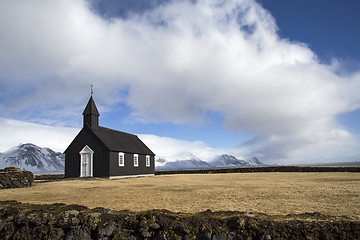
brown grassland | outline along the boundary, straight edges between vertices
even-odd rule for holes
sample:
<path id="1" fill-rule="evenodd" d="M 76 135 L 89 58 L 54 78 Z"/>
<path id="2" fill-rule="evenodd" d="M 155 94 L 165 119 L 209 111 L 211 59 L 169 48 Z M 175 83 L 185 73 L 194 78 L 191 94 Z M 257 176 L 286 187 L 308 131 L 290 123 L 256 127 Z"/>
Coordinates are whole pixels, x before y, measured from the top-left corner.
<path id="1" fill-rule="evenodd" d="M 150 177 L 119 179 L 115 180 L 101 179 L 79 179 L 48 182 L 36 182 L 32 188 L 12 189 L 5 189 L 0 191 L 0 201 L 9 200 L 16 200 L 24 203 L 47 204 L 54 203 L 77 204 L 84 205 L 91 208 L 102 207 L 117 210 L 127 210 L 140 211 L 154 209 L 167 209 L 174 212 L 184 212 L 193 213 L 210 209 L 214 211 L 226 210 L 248 212 L 259 212 L 274 215 L 299 214 L 309 212 L 319 212 L 326 215 L 337 216 L 345 216 L 355 220 L 360 220 L 360 173 L 244 173 L 210 174 L 165 175 Z"/>

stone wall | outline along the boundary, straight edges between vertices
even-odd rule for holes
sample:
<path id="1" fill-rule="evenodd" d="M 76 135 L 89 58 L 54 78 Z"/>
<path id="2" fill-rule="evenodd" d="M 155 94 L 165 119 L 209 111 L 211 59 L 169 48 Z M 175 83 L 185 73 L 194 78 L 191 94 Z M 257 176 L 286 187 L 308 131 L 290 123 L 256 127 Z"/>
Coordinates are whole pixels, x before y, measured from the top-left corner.
<path id="1" fill-rule="evenodd" d="M 360 167 L 312 167 L 290 166 L 265 166 L 263 167 L 251 167 L 229 168 L 207 169 L 184 170 L 164 171 L 156 171 L 154 175 L 180 174 L 199 174 L 222 173 L 243 173 L 266 172 L 360 172 Z"/>
<path id="2" fill-rule="evenodd" d="M 65 176 L 65 174 L 37 174 L 33 177 L 35 177 L 35 180 L 39 180 L 39 182 L 45 182 L 50 181 L 63 180 Z"/>
<path id="3" fill-rule="evenodd" d="M 0 170 L 0 189 L 13 188 L 29 187 L 33 185 L 32 184 L 34 180 L 34 176 L 32 172 L 26 171 L 22 171 L 21 169 L 13 167 L 8 167 Z"/>
<path id="4" fill-rule="evenodd" d="M 185 170 L 163 171 L 155 171 L 155 175 L 180 174 L 201 174 L 224 173 L 240 173 L 263 172 L 360 172 L 360 167 L 311 167 L 289 166 L 265 166 L 263 167 L 252 167 L 230 168 L 206 169 Z M 35 179 L 43 182 L 50 181 L 64 180 L 64 174 L 38 174 L 40 175 L 35 175 Z"/>
<path id="5" fill-rule="evenodd" d="M 338 219 L 318 213 L 307 213 L 281 219 L 261 214 L 234 212 L 215 212 L 207 211 L 195 214 L 189 214 L 173 213 L 166 210 L 155 210 L 143 212 L 115 211 L 102 208 L 89 209 L 83 206 L 58 204 L 46 205 L 32 205 L 24 204 L 14 201 L 0 202 L 0 239 L 100 239 L 104 240 L 111 239 L 147 239 L 166 240 L 196 239 L 215 240 L 242 239 L 252 240 L 289 239 L 360 239 L 360 222 Z"/>

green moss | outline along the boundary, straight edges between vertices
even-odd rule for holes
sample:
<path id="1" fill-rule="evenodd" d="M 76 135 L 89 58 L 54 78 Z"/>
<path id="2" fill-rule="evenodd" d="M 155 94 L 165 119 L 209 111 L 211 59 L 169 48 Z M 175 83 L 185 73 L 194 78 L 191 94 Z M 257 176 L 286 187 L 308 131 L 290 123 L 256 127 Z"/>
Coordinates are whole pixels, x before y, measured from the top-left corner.
<path id="1" fill-rule="evenodd" d="M 242 230 L 236 233 L 238 234 L 236 235 L 238 239 L 246 239 L 247 235 L 248 237 L 248 232 L 244 230 Z"/>
<path id="2" fill-rule="evenodd" d="M 212 229 L 213 234 L 217 234 L 225 232 L 228 232 L 228 230 L 220 226 L 213 228 Z"/>

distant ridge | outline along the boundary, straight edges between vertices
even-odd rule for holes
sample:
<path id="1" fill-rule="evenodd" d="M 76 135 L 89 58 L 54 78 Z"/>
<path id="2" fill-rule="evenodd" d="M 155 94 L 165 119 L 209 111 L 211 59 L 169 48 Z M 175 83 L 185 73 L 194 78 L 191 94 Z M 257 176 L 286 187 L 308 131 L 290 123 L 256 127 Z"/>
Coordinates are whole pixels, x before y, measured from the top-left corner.
<path id="1" fill-rule="evenodd" d="M 256 166 L 263 166 L 265 165 L 255 157 L 251 159 L 247 160 L 241 160 L 231 155 L 224 154 L 222 155 L 216 156 L 213 160 L 208 162 L 198 159 L 180 160 L 172 162 L 167 162 L 163 159 L 158 159 L 156 162 L 164 165 L 156 167 L 156 171 L 182 170 L 203 169 L 229 168 L 245 167 Z"/>

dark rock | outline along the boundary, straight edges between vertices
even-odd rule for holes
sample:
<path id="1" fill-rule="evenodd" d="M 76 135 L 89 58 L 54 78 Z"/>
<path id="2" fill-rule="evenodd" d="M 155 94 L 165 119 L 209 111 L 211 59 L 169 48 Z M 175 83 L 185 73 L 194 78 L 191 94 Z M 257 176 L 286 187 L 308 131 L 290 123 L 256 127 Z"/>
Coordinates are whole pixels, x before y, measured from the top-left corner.
<path id="1" fill-rule="evenodd" d="M 12 239 L 31 239 L 32 237 L 31 231 L 28 226 L 24 225 L 26 226 L 22 226 L 18 229 L 16 231 L 12 237 Z"/>
<path id="2" fill-rule="evenodd" d="M 202 240 L 211 240 L 212 232 L 212 230 L 207 228 L 208 229 L 206 229 L 198 234 L 197 239 Z"/>
<path id="3" fill-rule="evenodd" d="M 228 235 L 228 239 L 230 240 L 237 239 L 236 234 L 235 232 L 230 232 Z"/>
<path id="4" fill-rule="evenodd" d="M 260 240 L 271 240 L 271 236 L 269 235 L 262 235 L 260 238 Z"/>
<path id="5" fill-rule="evenodd" d="M 49 238 L 48 239 L 56 240 L 58 239 L 62 239 L 65 234 L 64 233 L 63 229 L 59 228 L 51 228 L 49 232 L 48 233 Z M 46 239 L 45 237 L 42 239 Z"/>
<path id="6" fill-rule="evenodd" d="M 229 238 L 228 239 L 228 234 L 225 232 L 220 232 L 222 233 L 214 234 L 212 236 L 212 240 L 228 240 Z"/>
<path id="7" fill-rule="evenodd" d="M 65 240 L 90 240 L 92 239 L 89 233 L 84 230 L 85 229 L 79 228 L 78 229 L 69 231 L 66 235 Z"/>
<path id="8" fill-rule="evenodd" d="M 175 234 L 169 234 L 167 239 L 170 240 L 182 240 L 182 237 Z"/>
<path id="9" fill-rule="evenodd" d="M 79 211 L 73 210 L 65 210 L 59 217 L 59 219 L 55 225 L 58 227 L 63 228 L 69 228 L 72 226 L 80 225 L 79 224 L 81 220 L 79 218 Z"/>
<path id="10" fill-rule="evenodd" d="M 141 234 L 144 238 L 151 238 L 153 235 L 153 233 L 148 231 L 147 229 L 142 228 L 139 230 Z"/>
<path id="11" fill-rule="evenodd" d="M 155 231 L 161 228 L 159 224 L 155 223 L 151 223 L 151 224 L 147 226 L 148 231 Z"/>
<path id="12" fill-rule="evenodd" d="M 3 239 L 10 239 L 13 234 L 15 231 L 16 230 L 14 224 L 11 222 L 4 221 L 0 221 L 0 237 Z"/>
<path id="13" fill-rule="evenodd" d="M 84 216 L 84 217 L 81 221 L 81 225 L 83 228 L 87 228 L 92 231 L 95 231 L 97 227 L 99 222 L 101 221 L 99 216 L 101 215 L 98 213 L 91 213 L 91 214 Z M 111 221 L 110 223 L 112 223 Z"/>
<path id="14" fill-rule="evenodd" d="M 138 240 L 138 238 L 134 236 L 130 236 L 129 238 L 124 238 L 127 240 Z"/>
<path id="15" fill-rule="evenodd" d="M 110 237 L 113 233 L 118 227 L 118 225 L 114 222 L 109 222 L 109 223 L 104 226 L 105 227 L 100 227 L 98 230 L 98 235 L 97 235 L 99 239 L 104 239 L 102 238 Z"/>
<path id="16" fill-rule="evenodd" d="M 212 212 L 208 211 L 195 214 L 188 214 L 174 213 L 163 210 L 155 210 L 139 213 L 127 211 L 104 213 L 95 211 L 84 207 L 58 204 L 54 205 L 39 205 L 23 204 L 16 202 L 6 201 L 0 203 L 0 239 L 99 239 L 103 240 L 110 239 L 128 239 L 185 240 L 196 239 L 219 240 L 252 239 L 262 240 L 283 239 L 360 239 L 360 221 L 324 219 L 325 216 L 317 213 L 306 213 L 306 216 L 314 217 L 312 221 L 289 220 L 290 215 L 284 220 L 273 221 L 271 217 L 263 214 L 259 215 L 254 214 L 250 216 L 244 213 L 234 212 Z M 322 221 L 316 221 L 319 217 Z"/>
<path id="17" fill-rule="evenodd" d="M 168 239 L 165 232 L 161 231 L 159 232 L 154 236 L 154 240 L 167 240 Z"/>
<path id="18" fill-rule="evenodd" d="M 0 170 L 0 189 L 15 188 L 29 187 L 33 185 L 32 184 L 34 180 L 34 176 L 31 172 L 27 171 L 23 171 L 20 169 L 13 167 L 7 167 L 7 168 Z"/>
<path id="19" fill-rule="evenodd" d="M 144 228 L 140 228 L 140 230 L 139 230 L 141 234 L 144 238 L 150 238 L 154 236 L 156 234 L 153 232 L 159 229 L 160 229 L 160 225 L 156 223 L 152 223 L 150 224 L 146 227 Z"/>
<path id="20" fill-rule="evenodd" d="M 93 209 L 93 211 L 101 213 L 107 213 L 111 212 L 111 209 L 101 207 L 97 207 Z"/>
<path id="21" fill-rule="evenodd" d="M 191 231 L 182 225 L 180 225 L 175 227 L 175 231 L 181 235 L 181 236 L 188 235 L 190 232 Z"/>

